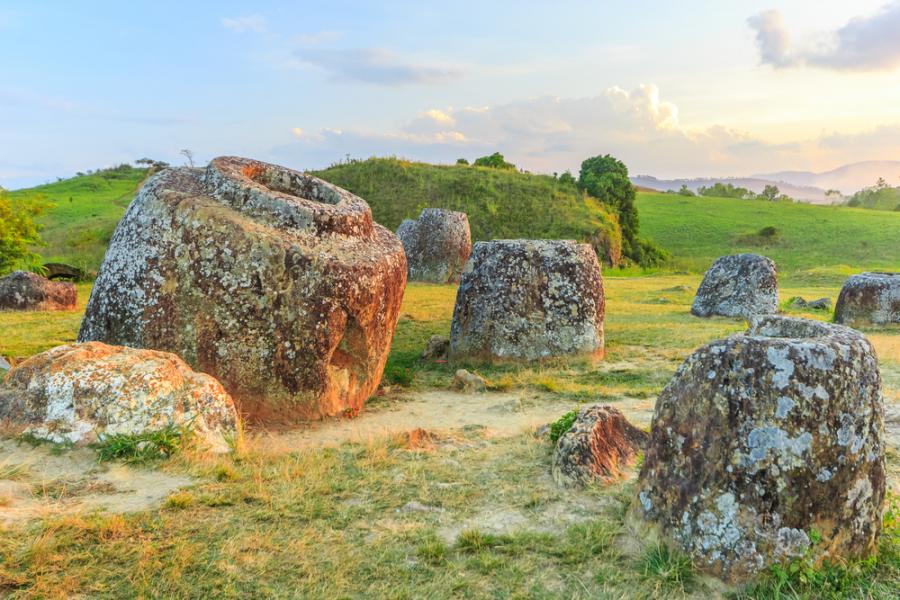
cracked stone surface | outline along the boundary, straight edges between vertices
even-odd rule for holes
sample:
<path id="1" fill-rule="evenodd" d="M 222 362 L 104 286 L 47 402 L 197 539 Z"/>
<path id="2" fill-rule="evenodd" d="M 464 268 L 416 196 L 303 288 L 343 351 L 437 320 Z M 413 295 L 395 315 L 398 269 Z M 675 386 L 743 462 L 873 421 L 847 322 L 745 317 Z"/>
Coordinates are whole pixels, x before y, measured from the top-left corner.
<path id="1" fill-rule="evenodd" d="M 26 431 L 36 437 L 59 443 L 88 444 L 116 434 L 133 435 L 158 431 L 171 426 L 189 428 L 216 451 L 228 451 L 226 437 L 235 433 L 237 417 L 232 400 L 220 383 L 208 375 L 195 372 L 174 354 L 90 342 L 56 347 L 25 360 L 10 371 L 0 383 L 0 418 L 27 427 Z"/>
<path id="2" fill-rule="evenodd" d="M 34 273 L 23 271 L 16 271 L 0 279 L 0 310 L 22 310 L 41 311 L 74 310 L 76 306 L 77 298 L 76 286 L 72 283 L 64 282 L 54 282 Z"/>
<path id="3" fill-rule="evenodd" d="M 718 258 L 706 273 L 697 291 L 690 313 L 700 317 L 723 316 L 749 319 L 754 316 L 778 313 L 778 289 L 776 265 L 771 259 L 755 254 L 738 254 Z"/>
<path id="4" fill-rule="evenodd" d="M 835 310 L 835 321 L 849 325 L 882 325 L 900 323 L 900 273 L 869 272 L 851 276 L 842 287 Z"/>
<path id="5" fill-rule="evenodd" d="M 659 396 L 652 424 L 650 441 L 639 479 L 639 497 L 633 508 L 635 514 L 658 527 L 664 538 L 686 550 L 699 567 L 726 580 L 739 581 L 809 550 L 814 559 L 860 557 L 872 551 L 879 533 L 885 490 L 885 458 L 882 385 L 874 349 L 862 334 L 846 327 L 808 320 L 769 316 L 756 319 L 747 332 L 705 345 L 688 358 Z M 822 541 L 810 548 L 809 531 L 819 532 Z"/>
<path id="6" fill-rule="evenodd" d="M 596 254 L 590 245 L 567 240 L 495 240 L 476 243 L 461 277 L 451 325 L 450 357 L 457 358 L 532 360 L 570 354 L 599 354 L 604 349 L 604 321 L 605 301 L 600 267 Z"/>
<path id="7" fill-rule="evenodd" d="M 216 377 L 232 395 L 241 413 L 256 423 L 295 423 L 348 411 L 357 412 L 380 383 L 405 288 L 407 267 L 402 246 L 394 234 L 373 222 L 370 207 L 359 197 L 316 178 L 278 166 L 243 158 L 219 157 L 205 169 L 171 168 L 149 179 L 136 196 L 113 235 L 88 304 L 78 339 L 175 352 L 194 368 Z"/>
<path id="8" fill-rule="evenodd" d="M 472 251 L 471 234 L 467 215 L 462 212 L 436 208 L 424 208 L 416 220 L 407 219 L 402 222 L 396 233 L 403 245 L 408 264 L 408 280 L 438 283 L 449 283 L 458 282 L 463 268 Z"/>

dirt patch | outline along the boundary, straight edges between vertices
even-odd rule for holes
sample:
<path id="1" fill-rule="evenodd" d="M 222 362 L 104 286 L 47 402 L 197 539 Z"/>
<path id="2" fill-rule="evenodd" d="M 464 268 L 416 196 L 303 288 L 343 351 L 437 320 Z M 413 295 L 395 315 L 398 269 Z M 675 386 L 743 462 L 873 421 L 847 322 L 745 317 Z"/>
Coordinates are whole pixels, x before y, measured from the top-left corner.
<path id="1" fill-rule="evenodd" d="M 1 440 L 0 445 L 0 523 L 5 525 L 19 521 L 62 514 L 100 509 L 115 513 L 135 512 L 155 508 L 172 492 L 195 482 L 192 478 L 171 474 L 157 470 L 134 468 L 124 465 L 98 463 L 94 451 L 87 449 L 73 449 L 55 453 L 50 445 L 35 446 L 11 440 Z"/>
<path id="2" fill-rule="evenodd" d="M 509 437 L 534 429 L 555 420 L 564 413 L 580 406 L 577 402 L 531 392 L 476 393 L 472 394 L 438 390 L 431 390 L 400 398 L 368 405 L 358 417 L 353 419 L 329 419 L 312 423 L 304 429 L 285 432 L 256 434 L 253 446 L 267 452 L 285 452 L 304 447 L 334 447 L 347 442 L 364 443 L 383 437 L 407 433 L 418 428 L 433 432 L 445 432 L 476 426 L 483 427 L 489 437 Z M 643 428 L 649 428 L 655 399 L 624 398 L 610 403 L 621 410 L 635 424 Z"/>

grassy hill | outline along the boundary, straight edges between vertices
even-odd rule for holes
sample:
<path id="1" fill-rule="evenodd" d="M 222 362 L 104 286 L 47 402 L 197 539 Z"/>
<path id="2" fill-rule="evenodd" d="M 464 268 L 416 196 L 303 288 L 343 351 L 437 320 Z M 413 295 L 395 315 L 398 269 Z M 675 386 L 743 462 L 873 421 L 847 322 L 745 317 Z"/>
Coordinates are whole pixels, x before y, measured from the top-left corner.
<path id="1" fill-rule="evenodd" d="M 92 272 L 98 269 L 113 231 L 146 174 L 146 170 L 123 166 L 35 187 L 11 192 L 13 198 L 34 197 L 50 203 L 50 209 L 37 221 L 44 227 L 41 233 L 46 245 L 35 249 L 47 261 L 64 262 Z"/>
<path id="2" fill-rule="evenodd" d="M 363 197 L 370 205 L 376 221 L 394 231 L 404 219 L 417 217 L 422 208 L 433 207 L 464 211 L 468 215 L 474 241 L 504 238 L 561 238 L 598 242 L 595 238 L 599 231 L 614 236 L 613 245 L 620 247 L 621 241 L 615 217 L 596 200 L 579 192 L 574 185 L 561 182 L 551 176 L 526 174 L 514 171 L 468 166 L 442 166 L 391 159 L 378 158 L 333 166 L 313 174 Z"/>
<path id="3" fill-rule="evenodd" d="M 693 272 L 703 272 L 715 258 L 724 254 L 743 252 L 763 253 L 776 261 L 782 273 L 801 280 L 827 282 L 841 280 L 847 275 L 862 270 L 900 270 L 900 212 L 876 211 L 854 208 L 701 197 L 686 197 L 667 194 L 639 193 L 637 201 L 641 224 L 641 234 L 652 239 L 672 253 L 672 267 Z M 771 226 L 776 231 L 762 232 Z"/>

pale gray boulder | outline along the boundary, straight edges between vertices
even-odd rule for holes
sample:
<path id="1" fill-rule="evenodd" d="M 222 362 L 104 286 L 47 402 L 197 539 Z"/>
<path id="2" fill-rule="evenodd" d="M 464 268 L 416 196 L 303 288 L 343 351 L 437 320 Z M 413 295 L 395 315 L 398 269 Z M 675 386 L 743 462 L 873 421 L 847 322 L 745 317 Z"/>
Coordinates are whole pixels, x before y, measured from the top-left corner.
<path id="1" fill-rule="evenodd" d="M 417 220 L 406 219 L 402 222 L 396 233 L 403 245 L 408 261 L 408 280 L 437 283 L 451 283 L 459 281 L 460 274 L 472 250 L 471 234 L 467 215 L 462 212 L 436 208 L 424 208 Z"/>
<path id="2" fill-rule="evenodd" d="M 773 314 L 778 312 L 778 289 L 776 265 L 771 259 L 755 254 L 738 254 L 721 257 L 715 261 L 706 273 L 700 286 L 697 291 L 691 310 L 695 316 L 704 317 L 718 316 L 750 318 L 757 315 Z"/>
<path id="3" fill-rule="evenodd" d="M 900 273 L 868 272 L 851 276 L 842 287 L 835 310 L 835 322 L 851 325 L 881 325 L 900 323 Z"/>

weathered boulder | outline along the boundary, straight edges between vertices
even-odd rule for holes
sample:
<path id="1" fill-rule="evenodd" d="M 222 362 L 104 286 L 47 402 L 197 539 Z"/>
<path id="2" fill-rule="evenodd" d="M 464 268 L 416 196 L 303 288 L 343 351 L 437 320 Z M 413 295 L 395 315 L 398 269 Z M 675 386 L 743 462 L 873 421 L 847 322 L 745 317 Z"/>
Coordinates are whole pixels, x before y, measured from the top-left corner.
<path id="1" fill-rule="evenodd" d="M 406 279 L 406 262 L 402 247 L 395 235 L 373 221 L 369 206 L 360 198 L 316 178 L 281 167 L 243 158 L 219 157 L 204 170 L 179 168 L 163 171 L 144 184 L 115 231 L 92 292 L 79 335 L 80 341 L 92 340 L 175 352 L 193 367 L 218 378 L 233 397 L 241 413 L 256 422 L 293 423 L 359 409 L 379 384 L 398 317 Z"/>
<path id="2" fill-rule="evenodd" d="M 657 525 L 664 538 L 684 548 L 701 568 L 724 579 L 738 582 L 771 566 L 809 552 L 812 559 L 842 559 L 863 556 L 873 549 L 880 532 L 885 485 L 882 383 L 874 350 L 864 335 L 846 327 L 802 319 L 770 316 L 757 319 L 746 333 L 710 343 L 691 354 L 659 396 L 652 425 L 651 436 L 639 480 L 639 499 L 634 508 L 637 515 Z M 815 529 L 822 539 L 814 545 L 808 534 Z"/>
<path id="3" fill-rule="evenodd" d="M 604 319 L 605 301 L 600 267 L 595 251 L 587 244 L 579 244 L 569 240 L 497 240 L 476 243 L 472 255 L 463 272 L 457 294 L 451 328 L 450 354 L 452 358 L 505 359 L 535 360 L 548 357 L 579 353 L 601 353 L 604 347 Z"/>
<path id="4" fill-rule="evenodd" d="M 0 310 L 20 310 L 43 311 L 74 310 L 76 306 L 77 292 L 74 284 L 63 282 L 54 282 L 34 273 L 23 271 L 16 271 L 0 279 Z"/>
<path id="5" fill-rule="evenodd" d="M 771 259 L 755 254 L 738 254 L 718 258 L 706 273 L 696 294 L 691 311 L 695 316 L 703 317 L 720 316 L 750 318 L 754 316 L 778 313 L 778 289 L 776 265 Z"/>
<path id="6" fill-rule="evenodd" d="M 594 405 L 581 410 L 571 428 L 560 436 L 554 453 L 551 473 L 557 484 L 567 487 L 586 484 L 593 481 L 609 482 L 621 477 L 623 468 L 634 464 L 638 454 L 645 447 L 649 437 L 647 433 L 633 426 L 618 409 L 607 405 Z"/>
<path id="7" fill-rule="evenodd" d="M 10 371 L 0 384 L 0 419 L 28 427 L 27 431 L 36 437 L 57 442 L 84 444 L 102 440 L 104 436 L 120 434 L 131 435 L 157 431 L 170 427 L 184 427 L 193 431 L 206 444 L 219 451 L 227 450 L 227 436 L 235 434 L 237 418 L 232 400 L 220 383 L 210 376 L 192 371 L 188 365 L 174 354 L 91 342 L 57 347 L 23 361 Z"/>
<path id="8" fill-rule="evenodd" d="M 422 359 L 435 361 L 442 360 L 446 360 L 448 356 L 450 342 L 447 337 L 439 335 L 433 335 L 429 340 L 421 355 Z"/>
<path id="9" fill-rule="evenodd" d="M 838 298 L 835 311 L 835 320 L 840 323 L 851 325 L 864 324 L 882 325 L 900 322 L 900 273 L 868 272 L 851 276 L 845 283 Z"/>
<path id="10" fill-rule="evenodd" d="M 403 245 L 408 264 L 408 280 L 438 283 L 458 282 L 464 266 L 471 253 L 472 245 L 470 229 L 467 215 L 462 212 L 436 208 L 424 208 L 416 220 L 403 220 L 396 233 Z"/>
<path id="11" fill-rule="evenodd" d="M 455 373 L 452 383 L 453 388 L 467 393 L 478 392 L 483 392 L 486 388 L 486 382 L 484 378 L 477 374 L 464 369 L 458 369 Z"/>

